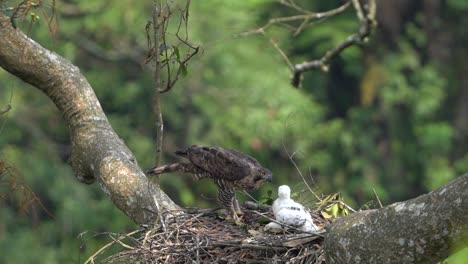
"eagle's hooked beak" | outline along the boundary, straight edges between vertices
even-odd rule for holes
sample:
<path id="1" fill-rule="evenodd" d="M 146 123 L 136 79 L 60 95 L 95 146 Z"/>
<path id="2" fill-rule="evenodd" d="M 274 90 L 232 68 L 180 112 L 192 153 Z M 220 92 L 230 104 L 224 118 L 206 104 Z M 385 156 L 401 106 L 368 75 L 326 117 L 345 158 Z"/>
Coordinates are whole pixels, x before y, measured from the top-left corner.
<path id="1" fill-rule="evenodd" d="M 266 181 L 270 182 L 271 184 L 272 180 L 272 174 L 268 174 L 266 177 Z"/>
<path id="2" fill-rule="evenodd" d="M 271 183 L 272 181 L 272 172 L 268 169 L 264 168 L 264 179 L 269 182 Z"/>

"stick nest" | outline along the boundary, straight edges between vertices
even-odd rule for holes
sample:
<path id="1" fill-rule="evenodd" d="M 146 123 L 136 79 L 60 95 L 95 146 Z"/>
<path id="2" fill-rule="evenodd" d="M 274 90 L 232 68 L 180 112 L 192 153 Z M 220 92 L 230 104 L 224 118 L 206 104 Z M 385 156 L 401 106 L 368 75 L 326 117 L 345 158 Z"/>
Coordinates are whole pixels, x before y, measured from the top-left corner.
<path id="1" fill-rule="evenodd" d="M 170 217 L 165 224 L 154 228 L 142 229 L 138 238 L 122 236 L 114 241 L 124 247 L 124 251 L 104 259 L 103 263 L 325 263 L 322 247 L 323 239 L 323 232 L 315 233 L 302 233 L 296 230 L 287 230 L 280 233 L 271 233 L 263 230 L 265 225 L 273 218 L 268 206 L 261 206 L 253 204 L 245 204 L 243 220 L 245 225 L 239 226 L 226 221 L 211 210 L 187 210 L 175 217 Z M 312 214 L 313 222 L 324 230 L 328 222 L 316 212 Z M 122 241 L 130 238 L 136 246 L 130 246 Z"/>

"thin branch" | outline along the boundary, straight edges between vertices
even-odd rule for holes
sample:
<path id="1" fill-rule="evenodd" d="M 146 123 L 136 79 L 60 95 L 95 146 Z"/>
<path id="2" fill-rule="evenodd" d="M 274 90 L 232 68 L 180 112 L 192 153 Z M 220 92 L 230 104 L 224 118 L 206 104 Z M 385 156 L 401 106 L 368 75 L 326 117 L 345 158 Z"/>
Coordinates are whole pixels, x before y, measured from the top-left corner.
<path id="1" fill-rule="evenodd" d="M 305 28 L 321 22 L 327 18 L 335 16 L 343 12 L 351 6 L 355 9 L 356 16 L 360 24 L 358 32 L 351 35 L 336 46 L 327 51 L 321 58 L 311 61 L 307 61 L 293 66 L 287 56 L 278 45 L 277 42 L 269 41 L 287 63 L 292 72 L 291 82 L 294 87 L 299 87 L 301 82 L 303 73 L 315 69 L 319 69 L 325 72 L 328 71 L 330 61 L 344 50 L 349 47 L 366 41 L 372 30 L 376 25 L 376 0 L 367 0 L 367 6 L 363 6 L 358 0 L 350 0 L 338 7 L 329 11 L 316 13 L 305 9 L 296 4 L 293 0 L 280 0 L 281 4 L 299 13 L 297 15 L 274 18 L 271 18 L 267 23 L 260 27 L 240 34 L 240 36 L 247 36 L 255 34 L 260 34 L 265 36 L 268 29 L 273 26 L 280 26 L 285 27 L 293 32 L 294 37 L 298 36 Z"/>
<path id="2" fill-rule="evenodd" d="M 146 26 L 148 46 L 148 53 L 144 63 L 154 60 L 154 84 L 153 111 L 156 117 L 155 123 L 156 127 L 155 158 L 155 166 L 160 166 L 162 155 L 163 131 L 163 116 L 161 110 L 161 99 L 162 93 L 168 92 L 176 83 L 179 79 L 180 74 L 185 75 L 187 71 L 187 65 L 189 60 L 198 53 L 199 48 L 188 43 L 188 21 L 190 0 L 186 0 L 185 5 L 185 9 L 179 9 L 180 17 L 177 28 L 174 34 L 169 33 L 169 24 L 173 11 L 171 8 L 173 1 L 166 1 L 165 5 L 161 1 L 153 0 L 153 43 L 151 43 L 151 37 L 149 37 L 149 25 Z M 188 47 L 189 51 L 186 56 L 182 59 L 181 52 L 178 48 L 182 46 L 184 48 Z M 168 37 L 174 35 L 178 38 L 179 43 L 170 43 Z M 186 33 L 183 39 L 179 35 L 181 30 Z M 153 182 L 157 183 L 157 177 L 153 177 Z M 161 61 L 161 55 L 166 57 Z"/>
<path id="3" fill-rule="evenodd" d="M 8 105 L 1 109 L 0 110 L 0 116 L 6 113 L 12 109 L 12 108 L 11 104 L 8 104 Z"/>
<path id="4" fill-rule="evenodd" d="M 365 42 L 368 37 L 376 25 L 375 14 L 376 16 L 376 7 L 375 0 L 369 0 L 367 14 L 364 14 L 364 10 L 358 0 L 352 0 L 353 6 L 356 10 L 356 14 L 360 22 L 360 27 L 357 33 L 352 34 L 343 41 L 333 48 L 326 52 L 324 56 L 319 59 L 311 61 L 307 61 L 300 64 L 295 64 L 291 82 L 294 87 L 299 87 L 301 82 L 303 73 L 315 69 L 319 69 L 325 72 L 328 71 L 330 61 L 348 47 Z"/>
<path id="5" fill-rule="evenodd" d="M 303 181 L 307 188 L 315 197 L 318 201 L 322 201 L 322 200 L 312 189 L 308 183 L 306 179 L 302 173 L 300 169 L 296 163 L 293 158 L 294 156 L 297 152 L 295 152 L 291 155 L 287 149 L 285 142 L 285 135 L 283 135 L 282 140 L 282 145 L 285 152 L 288 156 L 291 162 L 296 169 L 299 174 L 303 180 Z M 291 114 L 289 114 L 287 119 L 285 123 L 284 131 L 286 131 L 287 130 L 288 122 L 291 116 Z"/>
<path id="6" fill-rule="evenodd" d="M 290 69 L 290 70 L 294 70 L 294 67 L 288 57 L 285 53 L 279 46 L 272 38 L 270 38 L 270 42 L 273 46 L 275 48 L 285 61 Z"/>
<path id="7" fill-rule="evenodd" d="M 131 246 L 126 244 L 121 241 L 123 239 L 113 238 L 115 237 L 111 234 L 109 234 L 109 236 L 112 240 L 120 245 L 124 248 L 131 250 L 135 249 L 135 248 Z"/>
<path id="8" fill-rule="evenodd" d="M 381 209 L 382 207 L 383 209 L 383 206 L 374 188 L 372 188 L 373 193 Z"/>
<path id="9" fill-rule="evenodd" d="M 321 201 L 320 197 L 312 190 L 304 176 L 300 170 L 298 166 L 294 160 L 293 156 L 297 153 L 295 152 L 291 155 L 286 151 L 288 155 L 291 162 L 294 166 L 303 180 L 303 181 L 307 188 L 315 197 L 318 201 Z"/>
<path id="10" fill-rule="evenodd" d="M 336 202 L 349 210 L 354 213 L 355 212 L 357 211 L 342 201 L 336 201 Z"/>
<path id="11" fill-rule="evenodd" d="M 296 10 L 296 11 L 305 13 L 309 11 L 305 9 L 296 4 L 293 0 L 281 0 L 280 3 L 285 6 L 289 7 Z"/>
<path id="12" fill-rule="evenodd" d="M 215 242 L 208 246 L 209 248 L 214 247 L 222 247 L 235 246 L 241 249 L 245 249 L 262 250 L 273 250 L 278 252 L 282 252 L 287 251 L 287 248 L 284 247 L 268 246 L 259 245 L 251 244 L 229 243 L 227 242 Z"/>
<path id="13" fill-rule="evenodd" d="M 157 197 L 153 196 L 154 201 L 157 209 L 158 211 L 158 215 L 157 213 L 160 222 L 161 224 L 161 226 L 164 232 L 166 232 L 166 225 L 164 220 L 164 216 L 160 209 L 160 208 Z"/>
<path id="14" fill-rule="evenodd" d="M 161 25 L 160 16 L 162 16 L 161 8 L 161 5 L 158 0 L 154 0 L 153 3 L 153 42 L 154 78 L 154 86 L 153 105 L 153 109 L 156 119 L 155 123 L 156 129 L 155 154 L 155 158 L 154 165 L 158 167 L 161 161 L 162 153 L 163 131 L 164 128 L 163 123 L 163 118 L 161 108 L 161 93 L 160 93 L 162 81 L 161 80 L 161 72 L 160 51 L 159 49 L 161 40 L 163 33 L 164 27 L 160 30 Z M 152 177 L 153 181 L 158 181 L 159 177 Z"/>
<path id="15" fill-rule="evenodd" d="M 317 13 L 308 11 L 290 3 L 289 4 L 281 3 L 296 10 L 303 14 L 298 15 L 290 16 L 275 18 L 270 19 L 266 24 L 259 28 L 239 34 L 242 36 L 246 36 L 254 34 L 264 34 L 267 29 L 274 25 L 278 24 L 282 24 L 288 22 L 303 21 L 299 27 L 292 27 L 296 33 L 300 32 L 299 28 L 303 28 L 307 25 L 302 25 L 305 21 L 309 21 L 315 19 L 321 19 L 334 16 L 345 11 L 350 5 L 349 1 L 335 9 L 330 10 L 325 12 L 319 12 Z"/>
<path id="16" fill-rule="evenodd" d="M 197 47 L 192 48 L 195 50 L 187 56 L 184 60 L 180 62 L 178 69 L 174 78 L 174 80 L 170 81 L 166 87 L 166 88 L 160 91 L 160 93 L 164 93 L 169 91 L 175 84 L 178 81 L 179 77 L 183 70 L 186 65 L 190 59 L 198 53 L 199 49 L 198 45 Z"/>
<path id="17" fill-rule="evenodd" d="M 108 248 L 114 244 L 118 242 L 117 241 L 124 239 L 141 231 L 142 230 L 136 230 L 124 235 L 119 236 L 117 239 L 116 239 L 112 237 L 113 241 L 107 244 L 100 249 L 88 258 L 84 263 L 85 264 L 90 263 L 94 263 L 94 258 L 95 258 L 100 254 L 102 253 Z"/>
<path id="18" fill-rule="evenodd" d="M 192 58 L 194 56 L 199 52 L 199 46 L 195 46 L 188 42 L 188 20 L 189 12 L 190 0 L 187 0 L 186 5 L 186 9 L 181 11 L 181 17 L 175 36 L 180 42 L 177 48 L 182 45 L 183 46 L 188 47 L 189 51 L 183 60 L 180 60 L 179 55 L 176 55 L 176 60 L 178 65 L 175 75 L 171 81 L 171 77 L 174 71 L 171 71 L 171 66 L 167 65 L 167 71 L 168 81 L 166 87 L 159 92 L 162 93 L 168 92 L 175 84 L 179 79 L 179 76 L 185 71 L 187 71 L 187 67 L 188 63 Z M 182 39 L 179 34 L 183 24 L 185 29 L 185 35 Z M 166 58 L 173 58 L 175 54 L 175 50 L 169 57 L 166 50 Z M 170 61 L 167 59 L 167 63 Z"/>

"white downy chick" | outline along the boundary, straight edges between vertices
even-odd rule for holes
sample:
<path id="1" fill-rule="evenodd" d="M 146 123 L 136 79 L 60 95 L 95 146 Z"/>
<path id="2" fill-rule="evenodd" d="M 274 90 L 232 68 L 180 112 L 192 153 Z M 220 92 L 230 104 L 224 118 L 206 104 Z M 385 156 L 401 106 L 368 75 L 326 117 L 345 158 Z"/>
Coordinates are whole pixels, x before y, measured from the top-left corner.
<path id="1" fill-rule="evenodd" d="M 295 227 L 302 231 L 307 232 L 318 231 L 318 227 L 314 224 L 310 215 L 301 204 L 297 203 L 290 198 L 291 191 L 288 185 L 283 185 L 278 188 L 278 198 L 273 202 L 272 208 L 276 221 L 282 224 Z M 276 223 L 270 223 L 267 225 L 267 229 L 271 228 L 278 229 L 279 225 Z"/>

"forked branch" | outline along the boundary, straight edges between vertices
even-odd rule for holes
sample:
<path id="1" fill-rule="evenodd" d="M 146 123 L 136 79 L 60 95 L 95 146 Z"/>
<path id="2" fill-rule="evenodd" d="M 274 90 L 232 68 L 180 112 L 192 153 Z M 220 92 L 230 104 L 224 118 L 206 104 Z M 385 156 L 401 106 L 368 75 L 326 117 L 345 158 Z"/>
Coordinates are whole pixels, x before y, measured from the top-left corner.
<path id="1" fill-rule="evenodd" d="M 277 42 L 270 39 L 271 43 L 288 65 L 292 73 L 291 82 L 294 87 L 299 87 L 304 73 L 311 70 L 318 69 L 326 72 L 332 59 L 340 54 L 344 50 L 349 47 L 365 42 L 376 25 L 376 0 L 366 0 L 366 5 L 364 5 L 358 0 L 349 0 L 337 8 L 324 12 L 314 12 L 307 10 L 300 6 L 293 0 L 281 0 L 280 3 L 285 6 L 292 9 L 298 13 L 297 15 L 275 18 L 270 19 L 266 24 L 256 29 L 242 33 L 241 36 L 247 36 L 255 34 L 266 35 L 267 30 L 273 26 L 278 26 L 283 27 L 293 32 L 293 36 L 297 36 L 306 28 L 315 25 L 324 19 L 336 16 L 342 13 L 352 6 L 356 12 L 356 16 L 360 25 L 358 31 L 345 39 L 334 47 L 328 50 L 321 58 L 293 65 L 287 55 L 280 47 Z"/>
<path id="2" fill-rule="evenodd" d="M 360 23 L 360 27 L 357 33 L 352 34 L 336 46 L 329 50 L 319 59 L 304 62 L 300 64 L 296 64 L 294 67 L 293 74 L 291 82 L 294 87 L 299 87 L 301 82 L 303 73 L 315 69 L 319 69 L 327 73 L 330 61 L 344 50 L 349 47 L 365 42 L 376 25 L 375 14 L 376 16 L 376 5 L 375 0 L 368 0 L 368 4 L 366 8 L 362 6 L 359 0 L 351 0 L 352 3 Z"/>

